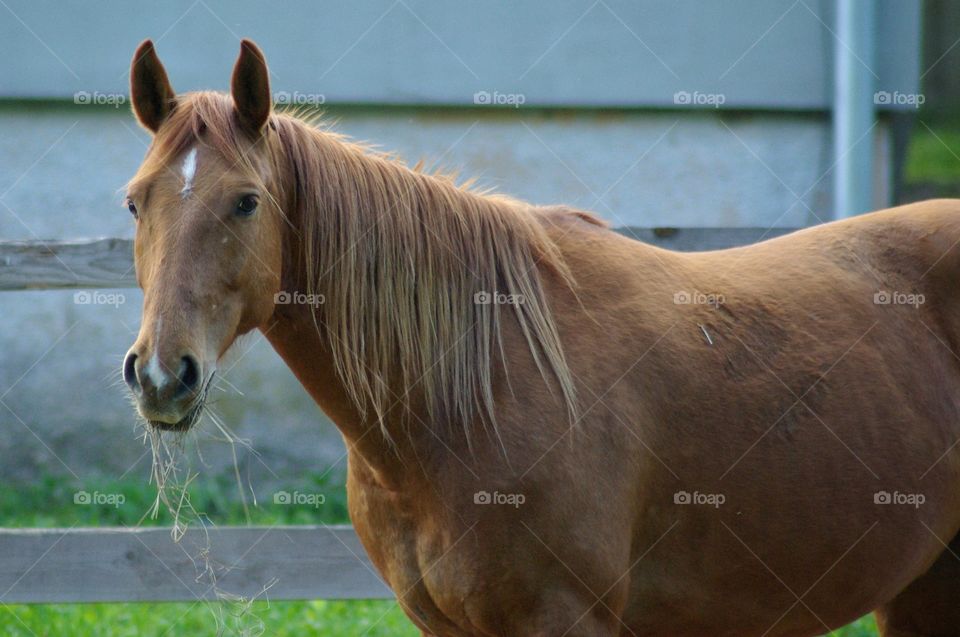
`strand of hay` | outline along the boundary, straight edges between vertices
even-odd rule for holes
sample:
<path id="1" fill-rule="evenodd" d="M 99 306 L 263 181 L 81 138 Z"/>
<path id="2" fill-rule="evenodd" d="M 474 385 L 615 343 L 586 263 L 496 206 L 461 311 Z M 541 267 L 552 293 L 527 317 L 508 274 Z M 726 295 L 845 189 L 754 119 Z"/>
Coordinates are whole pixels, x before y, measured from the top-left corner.
<path id="1" fill-rule="evenodd" d="M 205 584 L 215 599 L 201 599 L 213 618 L 218 636 L 229 634 L 241 637 L 259 637 L 267 631 L 263 621 L 253 610 L 253 604 L 262 598 L 269 603 L 267 592 L 278 581 L 274 578 L 264 583 L 259 591 L 251 597 L 236 594 L 219 587 L 218 577 L 235 566 L 218 563 L 212 556 L 212 544 L 209 528 L 212 523 L 204 514 L 195 508 L 190 498 L 189 487 L 199 474 L 191 470 L 189 458 L 185 451 L 188 434 L 183 432 L 163 432 L 141 422 L 142 441 L 149 446 L 152 456 L 150 482 L 156 486 L 157 493 L 153 502 L 140 520 L 139 525 L 148 518 L 157 519 L 164 510 L 172 518 L 171 539 L 183 546 L 196 571 L 195 582 Z M 205 405 L 203 415 L 190 433 L 194 435 L 208 416 L 220 435 L 210 438 L 230 445 L 235 479 L 247 523 L 251 520 L 249 507 L 240 474 L 237 444 L 255 453 L 247 440 L 239 438 L 218 416 Z M 194 545 L 183 541 L 191 526 L 201 532 L 201 539 Z"/>

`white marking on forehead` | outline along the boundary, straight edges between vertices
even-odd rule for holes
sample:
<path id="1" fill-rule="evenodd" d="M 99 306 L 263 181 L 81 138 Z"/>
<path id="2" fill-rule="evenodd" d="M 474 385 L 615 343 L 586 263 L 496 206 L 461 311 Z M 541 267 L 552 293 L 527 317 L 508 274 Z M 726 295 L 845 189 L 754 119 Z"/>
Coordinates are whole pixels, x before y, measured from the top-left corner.
<path id="1" fill-rule="evenodd" d="M 181 166 L 181 170 L 184 181 L 183 189 L 180 192 L 182 197 L 186 197 L 192 190 L 192 184 L 196 173 L 197 159 L 197 148 L 192 148 L 186 156 Z"/>

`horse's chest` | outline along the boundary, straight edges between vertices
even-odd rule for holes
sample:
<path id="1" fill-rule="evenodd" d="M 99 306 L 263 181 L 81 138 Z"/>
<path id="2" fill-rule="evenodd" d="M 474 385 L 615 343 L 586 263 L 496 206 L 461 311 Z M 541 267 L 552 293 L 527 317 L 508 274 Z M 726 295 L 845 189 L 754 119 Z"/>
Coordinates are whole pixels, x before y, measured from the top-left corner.
<path id="1" fill-rule="evenodd" d="M 463 626 L 469 624 L 464 607 L 472 587 L 467 578 L 472 569 L 463 568 L 460 551 L 450 551 L 451 545 L 466 538 L 452 538 L 432 525 L 437 524 L 424 515 L 417 515 L 411 497 L 388 491 L 354 484 L 350 490 L 350 514 L 356 530 L 371 560 L 394 592 L 405 611 L 421 629 L 432 631 L 443 630 L 443 634 L 455 635 L 471 633 L 461 632 Z"/>

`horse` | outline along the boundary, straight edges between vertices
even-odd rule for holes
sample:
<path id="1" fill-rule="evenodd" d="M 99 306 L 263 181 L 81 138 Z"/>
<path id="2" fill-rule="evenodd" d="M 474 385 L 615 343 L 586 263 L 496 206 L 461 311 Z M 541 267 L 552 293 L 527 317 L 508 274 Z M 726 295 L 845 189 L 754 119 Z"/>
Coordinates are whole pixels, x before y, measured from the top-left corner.
<path id="1" fill-rule="evenodd" d="M 813 227 L 746 247 L 695 253 L 670 252 L 620 235 L 586 210 L 527 204 L 403 162 L 293 114 L 273 111 L 266 58 L 253 42 L 243 40 L 228 92 L 175 93 L 150 40 L 137 49 L 131 67 L 132 109 L 153 142 L 128 188 L 126 205 L 135 219 L 135 274 L 144 294 L 142 325 L 122 368 L 140 416 L 153 428 L 183 432 L 198 420 L 219 361 L 239 336 L 259 329 L 342 434 L 348 451 L 347 485 L 350 517 L 369 557 L 424 636 L 593 637 L 620 635 L 815 635 L 874 611 L 882 636 L 960 635 L 960 357 L 960 200 L 927 201 Z"/>

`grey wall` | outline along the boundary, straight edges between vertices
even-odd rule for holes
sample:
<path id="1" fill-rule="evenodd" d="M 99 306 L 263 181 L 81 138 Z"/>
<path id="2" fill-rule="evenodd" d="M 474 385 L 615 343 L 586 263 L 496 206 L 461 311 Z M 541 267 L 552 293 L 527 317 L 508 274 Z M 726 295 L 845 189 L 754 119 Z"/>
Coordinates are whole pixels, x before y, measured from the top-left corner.
<path id="1" fill-rule="evenodd" d="M 830 139 L 822 114 L 782 114 L 774 118 L 760 114 L 645 112 L 562 112 L 521 110 L 507 113 L 452 109 L 362 109 L 332 107 L 327 114 L 338 130 L 396 152 L 412 163 L 421 158 L 479 177 L 481 183 L 539 204 L 564 203 L 593 209 L 617 225 L 650 226 L 802 226 L 828 216 Z M 126 105 L 116 108 L 75 105 L 0 105 L 0 238 L 11 239 L 129 236 L 133 228 L 122 206 L 123 186 L 141 161 L 150 138 L 136 124 Z"/>
<path id="2" fill-rule="evenodd" d="M 355 2 L 183 0 L 146 5 L 122 0 L 8 0 L 0 11 L 0 58 L 21 62 L 0 66 L 0 96 L 67 97 L 77 91 L 126 92 L 126 68 L 135 45 L 145 37 L 155 38 L 160 54 L 176 67 L 175 86 L 179 89 L 226 88 L 239 37 L 252 37 L 262 45 L 273 68 L 275 89 L 324 94 L 329 102 L 469 104 L 478 90 L 525 94 L 528 104 L 567 105 L 672 106 L 675 91 L 723 92 L 727 107 L 825 109 L 831 100 L 834 5 L 833 0 L 728 0 L 722 3 L 699 0 L 561 0 L 557 2 L 390 0 Z M 914 92 L 917 80 L 919 5 L 918 0 L 878 0 L 876 75 L 879 90 Z"/>

